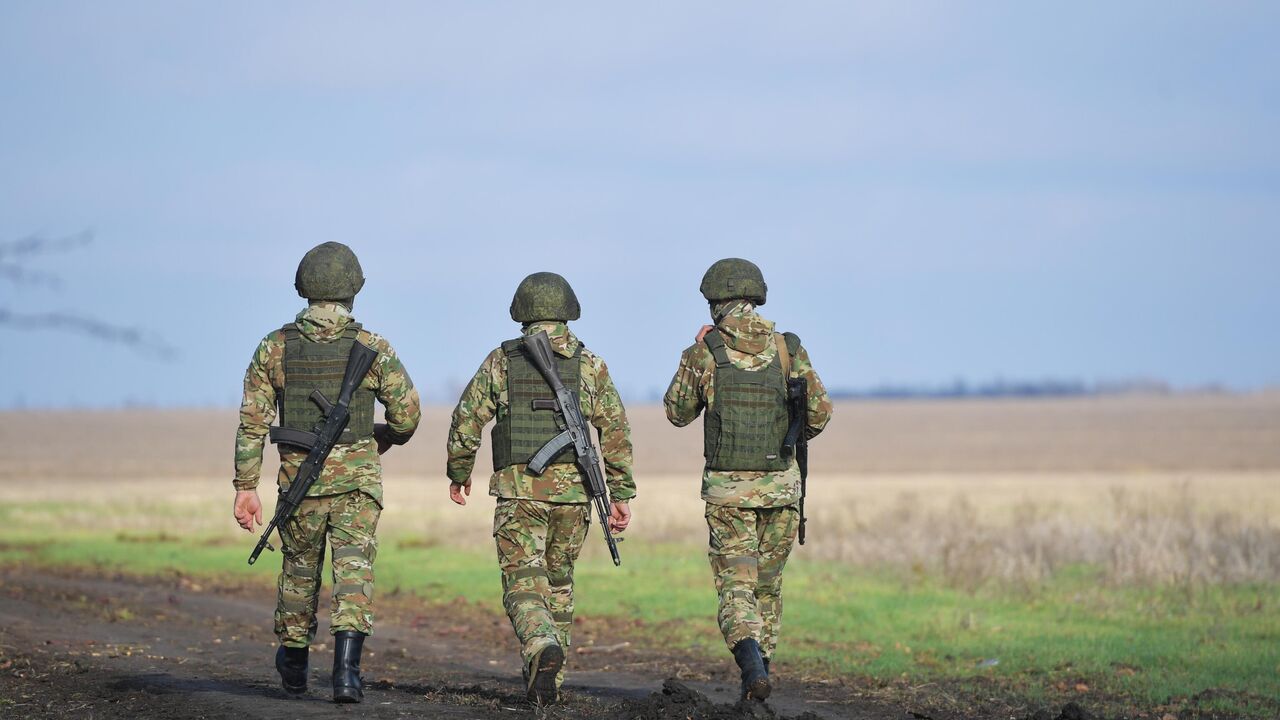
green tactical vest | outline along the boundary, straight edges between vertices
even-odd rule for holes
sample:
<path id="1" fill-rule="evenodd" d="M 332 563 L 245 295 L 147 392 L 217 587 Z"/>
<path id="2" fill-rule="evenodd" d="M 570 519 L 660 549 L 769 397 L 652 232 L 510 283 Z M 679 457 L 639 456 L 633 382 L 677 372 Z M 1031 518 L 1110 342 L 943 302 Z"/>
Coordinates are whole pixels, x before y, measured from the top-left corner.
<path id="1" fill-rule="evenodd" d="M 521 338 L 502 343 L 502 348 L 507 360 L 507 386 L 508 408 L 506 413 L 498 418 L 490 435 L 495 473 L 511 465 L 526 464 L 538 450 L 564 430 L 557 422 L 557 415 L 553 409 L 534 409 L 534 401 L 547 408 L 554 397 L 549 385 L 526 356 Z M 559 375 L 566 388 L 578 393 L 581 383 L 581 354 L 583 345 L 581 341 L 571 360 L 553 353 Z M 574 452 L 571 445 L 554 458 L 552 462 L 574 462 Z"/>
<path id="2" fill-rule="evenodd" d="M 715 471 L 784 471 L 790 466 L 791 458 L 784 456 L 782 449 L 789 423 L 786 381 L 782 353 L 777 353 L 773 361 L 763 369 L 749 371 L 736 367 L 729 358 L 723 337 L 717 329 L 704 336 L 704 342 L 710 350 L 716 363 L 713 378 L 715 403 L 708 407 L 704 417 L 704 453 L 707 469 Z M 800 343 L 797 336 L 787 333 L 785 337 L 787 353 L 793 357 Z"/>
<path id="3" fill-rule="evenodd" d="M 337 402 L 352 345 L 356 340 L 361 324 L 352 322 L 337 341 L 325 343 L 311 341 L 302 336 L 296 325 L 292 323 L 281 328 L 285 338 L 284 366 L 285 386 L 279 402 L 282 427 L 309 432 L 323 419 L 323 411 L 309 396 L 318 389 L 332 404 Z M 349 406 L 350 421 L 338 440 L 338 444 L 349 444 L 372 437 L 374 424 L 374 392 L 358 387 L 354 393 Z"/>

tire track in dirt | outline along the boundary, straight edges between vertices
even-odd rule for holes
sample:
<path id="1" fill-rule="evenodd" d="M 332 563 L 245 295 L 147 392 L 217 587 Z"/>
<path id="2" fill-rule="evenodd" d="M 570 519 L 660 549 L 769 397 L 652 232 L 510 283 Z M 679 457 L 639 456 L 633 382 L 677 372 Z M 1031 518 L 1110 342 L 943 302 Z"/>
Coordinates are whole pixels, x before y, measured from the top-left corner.
<path id="1" fill-rule="evenodd" d="M 0 718 L 258 718 L 413 717 L 473 718 L 537 716 L 523 699 L 514 643 L 503 620 L 472 609 L 424 612 L 422 604 L 406 597 L 383 599 L 378 632 L 367 641 L 363 671 L 368 686 L 365 703 L 355 707 L 329 703 L 331 645 L 323 622 L 312 655 L 309 693 L 299 700 L 280 691 L 272 662 L 276 642 L 269 625 L 274 599 L 261 587 L 212 588 L 184 577 L 148 578 L 14 566 L 0 568 Z M 688 712 L 694 705 L 675 707 L 670 696 L 651 697 L 673 673 L 684 677 L 684 685 L 718 704 L 715 717 L 730 717 L 737 690 L 731 670 L 679 655 L 663 655 L 612 643 L 619 651 L 572 655 L 566 703 L 541 713 L 548 718 L 636 718 Z M 784 680 L 767 708 L 747 715 L 760 718 L 813 713 L 812 717 L 885 719 L 911 717 L 904 710 L 842 695 L 840 689 L 813 685 L 801 688 Z"/>

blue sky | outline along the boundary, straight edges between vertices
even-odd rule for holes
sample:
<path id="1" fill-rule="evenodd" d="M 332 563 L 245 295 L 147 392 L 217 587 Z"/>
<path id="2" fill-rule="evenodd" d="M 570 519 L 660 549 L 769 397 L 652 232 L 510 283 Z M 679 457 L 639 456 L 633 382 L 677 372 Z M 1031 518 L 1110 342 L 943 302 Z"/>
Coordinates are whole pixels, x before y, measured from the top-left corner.
<path id="1" fill-rule="evenodd" d="M 726 3 L 382 3 L 375 9 L 348 3 L 38 3 L 0 7 L 0 240 L 94 230 L 90 246 L 29 264 L 62 276 L 62 288 L 0 283 L 0 305 L 16 312 L 67 311 L 148 329 L 178 349 L 173 360 L 60 332 L 0 327 L 0 406 L 232 405 L 255 342 L 300 309 L 291 281 L 298 258 L 315 243 L 337 239 L 357 249 L 369 280 L 355 307 L 360 321 L 391 338 L 431 403 L 448 403 L 490 348 L 519 331 L 505 313 L 517 281 L 530 271 L 555 270 L 570 278 L 585 306 L 577 331 L 608 360 L 627 401 L 645 401 L 666 387 L 678 355 L 707 314 L 696 287 L 704 269 L 719 256 L 744 256 L 761 264 L 772 292 L 764 313 L 802 336 L 829 386 L 1013 378 L 1164 378 L 1184 387 L 1216 381 L 1244 389 L 1280 384 L 1280 291 L 1280 43 L 1280 7 L 1267 3 Z"/>

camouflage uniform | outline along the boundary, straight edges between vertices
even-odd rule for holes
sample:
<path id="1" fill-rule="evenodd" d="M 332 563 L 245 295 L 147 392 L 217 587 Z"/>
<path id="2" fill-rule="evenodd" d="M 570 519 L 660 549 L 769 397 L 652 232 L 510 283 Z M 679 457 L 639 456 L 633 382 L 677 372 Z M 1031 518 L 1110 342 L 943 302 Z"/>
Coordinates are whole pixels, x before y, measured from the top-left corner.
<path id="1" fill-rule="evenodd" d="M 574 607 L 573 568 L 587 534 L 589 501 L 578 466 L 570 462 L 551 463 L 541 476 L 530 475 L 522 463 L 496 468 L 490 479 L 489 494 L 498 498 L 493 529 L 502 576 L 503 603 L 521 645 L 525 665 L 552 642 L 568 648 Z M 635 497 L 630 431 L 622 402 L 602 358 L 581 347 L 580 404 L 584 416 L 598 429 L 608 488 L 612 501 L 625 501 Z M 507 391 L 508 358 L 500 347 L 489 354 L 467 386 L 453 412 L 447 447 L 448 454 L 447 475 L 452 483 L 468 485 L 485 424 L 509 414 Z M 525 325 L 525 335 L 546 331 L 554 351 L 563 358 L 571 358 L 582 344 L 563 322 L 544 321 Z M 556 685 L 564 680 L 561 672 Z"/>
<path id="2" fill-rule="evenodd" d="M 375 439 L 369 438 L 350 444 L 336 445 L 296 514 L 281 528 L 283 568 L 279 579 L 275 631 L 284 647 L 306 648 L 314 637 L 326 536 L 330 545 L 334 590 L 331 611 L 331 632 L 350 631 L 372 633 L 373 564 L 377 547 L 375 535 L 382 502 L 381 466 Z M 263 338 L 246 372 L 235 454 L 235 490 L 256 490 L 261 472 L 263 448 L 284 387 L 285 334 L 279 329 Z M 417 428 L 421 415 L 418 393 L 391 345 L 382 337 L 361 329 L 355 339 L 380 353 L 360 386 L 372 392 L 385 407 L 388 438 L 397 444 L 406 441 Z M 304 338 L 316 342 L 335 342 L 354 320 L 346 306 L 335 302 L 314 302 L 296 316 L 296 325 Z M 281 463 L 277 479 L 281 492 L 288 490 L 306 453 L 289 445 L 280 445 Z"/>
<path id="3" fill-rule="evenodd" d="M 702 492 L 710 535 L 710 561 L 719 597 L 718 622 L 730 650 L 743 639 L 756 639 L 766 659 L 776 650 L 782 615 L 781 576 L 798 530 L 799 470 L 794 461 L 782 472 L 703 470 Z M 773 323 L 756 313 L 754 304 L 744 299 L 718 303 L 713 310 L 717 328 L 724 337 L 730 360 L 739 368 L 754 370 L 770 366 L 779 351 Z M 699 342 L 686 349 L 664 399 L 667 418 L 678 427 L 690 424 L 714 399 L 715 360 L 706 344 Z M 791 376 L 806 378 L 808 385 L 807 436 L 816 436 L 830 420 L 833 405 L 802 346 L 791 360 Z"/>

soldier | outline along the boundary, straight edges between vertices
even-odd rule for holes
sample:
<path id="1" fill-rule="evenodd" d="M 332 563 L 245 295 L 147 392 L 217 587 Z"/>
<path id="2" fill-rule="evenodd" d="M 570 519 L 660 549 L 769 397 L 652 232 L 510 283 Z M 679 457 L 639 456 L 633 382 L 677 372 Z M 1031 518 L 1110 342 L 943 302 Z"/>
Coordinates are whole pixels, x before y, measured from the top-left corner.
<path id="1" fill-rule="evenodd" d="M 757 314 L 756 307 L 765 303 L 767 287 L 758 267 L 747 260 L 733 258 L 716 261 L 706 273 L 699 288 L 710 305 L 714 326 L 703 326 L 694 345 L 683 351 L 678 369 L 663 399 L 669 422 L 683 428 L 704 410 L 704 454 L 706 459 L 702 487 L 710 538 L 709 557 L 719 598 L 718 622 L 723 635 L 741 671 L 743 697 L 762 701 L 770 695 L 769 664 L 777 645 L 782 610 L 781 592 L 782 572 L 797 534 L 799 516 L 800 476 L 796 461 L 781 449 L 789 425 L 786 378 L 805 378 L 809 391 L 805 427 L 807 437 L 816 436 L 826 425 L 832 413 L 832 404 L 797 335 L 775 332 L 773 323 Z"/>
<path id="2" fill-rule="evenodd" d="M 262 507 L 256 489 L 260 476 L 264 443 L 275 415 L 280 414 L 282 428 L 310 431 L 323 414 L 309 396 L 315 389 L 336 400 L 352 343 L 361 342 L 379 353 L 350 402 L 350 421 L 296 514 L 280 528 L 283 560 L 274 625 L 280 642 L 275 661 L 285 692 L 297 695 L 306 691 L 308 650 L 317 628 L 316 618 L 326 538 L 330 544 L 333 585 L 330 632 L 334 635 L 333 693 L 335 702 L 360 702 L 363 696 L 359 668 L 363 640 L 373 629 L 373 567 L 377 546 L 375 533 L 382 505 L 380 454 L 409 440 L 420 422 L 419 396 L 395 351 L 385 339 L 368 331 L 352 318 L 352 305 L 365 280 L 355 254 L 344 244 L 327 242 L 307 252 L 296 271 L 295 288 L 309 303 L 293 322 L 268 334 L 260 343 L 247 370 L 236 445 L 235 518 L 247 531 L 262 523 Z M 307 451 L 281 443 L 278 482 L 283 493 L 294 478 Z M 386 424 L 374 424 L 374 398 L 385 406 Z"/>
<path id="3" fill-rule="evenodd" d="M 525 354 L 520 337 L 493 349 L 464 390 L 454 411 L 447 444 L 451 500 L 464 506 L 471 487 L 470 477 L 485 424 L 497 418 L 491 437 L 494 469 L 488 492 L 497 498 L 493 533 L 502 575 L 503 603 L 520 643 L 528 699 L 539 705 L 557 702 L 573 617 L 573 568 L 589 528 L 589 499 L 571 449 L 556 458 L 540 477 L 528 473 L 526 466 L 533 454 L 560 432 L 554 412 L 534 405 L 552 398 L 551 389 Z M 624 408 L 604 361 L 584 346 L 565 324 L 580 317 L 580 304 L 566 280 L 553 272 L 532 273 L 519 284 L 510 308 L 511 319 L 522 324 L 524 336 L 546 331 L 566 387 L 579 389 L 582 415 L 598 429 L 611 503 L 610 529 L 620 533 L 629 525 L 631 513 L 627 502 L 635 496 L 630 431 Z"/>

